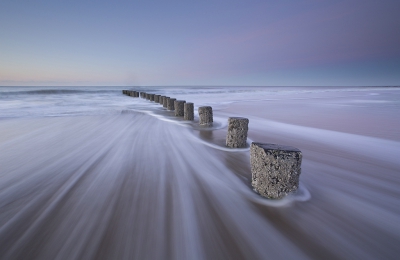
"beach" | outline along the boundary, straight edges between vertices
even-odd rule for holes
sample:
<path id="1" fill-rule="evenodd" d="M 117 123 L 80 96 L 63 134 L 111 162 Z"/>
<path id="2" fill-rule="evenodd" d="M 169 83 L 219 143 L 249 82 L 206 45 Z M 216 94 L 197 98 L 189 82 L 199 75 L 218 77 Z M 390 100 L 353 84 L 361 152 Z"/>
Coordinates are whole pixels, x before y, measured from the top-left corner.
<path id="1" fill-rule="evenodd" d="M 41 88 L 1 89 L 0 152 L 0 259 L 398 259 L 400 238 L 400 177 L 400 141 L 400 88 L 288 87 L 249 87 L 187 88 L 171 87 L 135 88 L 141 91 L 163 94 L 195 104 L 195 121 L 184 121 L 154 102 L 122 95 L 121 90 L 134 88 L 60 88 Z M 299 190 L 281 200 L 264 199 L 252 190 L 249 151 L 251 141 L 295 146 L 303 152 L 302 170 Z M 231 149 L 224 145 L 228 119 L 231 115 L 249 118 L 248 147 Z M 210 127 L 198 126 L 197 107 L 205 105 L 213 106 L 214 124 Z"/>

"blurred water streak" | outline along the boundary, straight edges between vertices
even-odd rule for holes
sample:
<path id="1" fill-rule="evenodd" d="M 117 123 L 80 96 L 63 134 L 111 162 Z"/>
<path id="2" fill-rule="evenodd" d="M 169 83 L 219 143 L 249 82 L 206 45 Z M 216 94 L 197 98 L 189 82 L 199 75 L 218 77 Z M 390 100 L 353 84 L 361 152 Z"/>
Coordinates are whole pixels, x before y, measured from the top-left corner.
<path id="1" fill-rule="evenodd" d="M 395 131 L 388 139 L 381 138 L 383 132 L 359 129 L 356 122 L 335 121 L 338 126 L 331 126 L 332 115 L 326 118 L 310 112 L 316 107 L 325 112 L 344 104 L 356 104 L 347 111 L 359 111 L 360 117 L 380 110 L 392 115 L 398 108 L 396 97 L 397 90 L 371 90 L 315 91 L 284 89 L 283 93 L 257 88 L 245 90 L 237 89 L 164 89 L 179 98 L 194 101 L 196 105 L 211 104 L 215 107 L 216 125 L 211 131 L 200 131 L 194 124 L 182 122 L 149 101 L 122 96 L 119 91 L 105 88 L 63 93 L 51 91 L 26 94 L 14 94 L 3 90 L 1 107 L 3 118 L 0 122 L 0 259 L 270 259 L 398 259 L 400 236 L 400 177 L 400 162 L 396 159 L 400 151 L 400 144 Z M 293 145 L 301 149 L 304 157 L 301 179 L 302 190 L 280 202 L 262 199 L 251 190 L 249 156 L 247 149 L 230 151 L 222 147 L 227 117 L 234 114 L 250 117 L 249 138 L 253 140 Z M 288 103 L 294 111 L 307 112 L 310 118 L 302 120 L 286 111 Z M 371 99 L 382 100 L 384 95 L 387 102 L 375 102 L 358 110 L 359 104 Z M 381 121 L 397 127 L 396 116 Z M 280 111 L 282 121 L 277 123 L 276 111 Z M 44 105 L 35 103 L 46 99 L 50 101 Z M 25 103 L 25 108 L 11 103 Z M 277 97 L 275 101 L 265 101 L 273 96 Z M 347 131 L 337 131 L 336 127 L 340 127 Z M 218 104 L 218 96 L 223 102 Z"/>

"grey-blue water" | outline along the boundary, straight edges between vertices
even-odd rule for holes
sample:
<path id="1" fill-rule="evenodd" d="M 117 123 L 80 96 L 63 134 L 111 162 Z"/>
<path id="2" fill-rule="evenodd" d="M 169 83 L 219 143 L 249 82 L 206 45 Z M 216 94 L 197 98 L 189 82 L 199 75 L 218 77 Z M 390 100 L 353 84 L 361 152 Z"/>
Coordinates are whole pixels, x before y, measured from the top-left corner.
<path id="1" fill-rule="evenodd" d="M 0 259 L 398 259 L 400 235 L 400 88 L 390 87 L 267 87 L 167 87 L 0 87 Z M 285 144 L 299 148 L 304 153 L 299 191 L 279 201 L 261 198 L 252 191 L 248 148 L 230 150 L 224 146 L 228 116 L 244 116 L 250 119 L 248 144 L 252 141 Z M 199 128 L 197 114 L 194 122 L 185 122 L 154 102 L 122 95 L 121 89 L 132 89 L 166 95 L 194 103 L 196 108 L 208 104 L 214 109 L 214 127 Z"/>

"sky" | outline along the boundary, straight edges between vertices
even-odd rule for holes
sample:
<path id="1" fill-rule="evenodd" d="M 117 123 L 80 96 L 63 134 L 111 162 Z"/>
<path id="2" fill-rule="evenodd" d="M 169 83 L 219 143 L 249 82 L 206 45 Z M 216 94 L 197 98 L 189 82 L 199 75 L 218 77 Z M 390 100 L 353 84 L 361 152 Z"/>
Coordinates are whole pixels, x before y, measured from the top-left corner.
<path id="1" fill-rule="evenodd" d="M 400 0 L 337 0 L 333 1 L 315 0 L 247 0 L 243 1 L 231 0 L 174 1 L 160 0 L 113 1 L 59 0 L 44 1 L 2 0 L 0 4 L 0 86 L 222 86 L 400 86 Z"/>

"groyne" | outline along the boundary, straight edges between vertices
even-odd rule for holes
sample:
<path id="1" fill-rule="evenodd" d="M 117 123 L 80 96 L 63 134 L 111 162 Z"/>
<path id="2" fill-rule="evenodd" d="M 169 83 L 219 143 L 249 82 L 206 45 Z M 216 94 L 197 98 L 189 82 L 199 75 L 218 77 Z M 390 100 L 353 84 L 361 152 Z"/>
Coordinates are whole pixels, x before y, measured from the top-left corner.
<path id="1" fill-rule="evenodd" d="M 299 186 L 299 179 L 301 171 L 302 154 L 300 150 L 294 147 L 267 143 L 256 142 L 252 142 L 250 146 L 250 158 L 252 181 L 251 183 L 253 190 L 263 197 L 273 199 L 280 199 L 292 192 L 297 190 Z M 162 95 L 131 90 L 123 90 L 122 93 L 128 96 L 135 97 L 140 97 L 149 101 L 157 103 L 161 105 L 169 111 L 172 111 L 176 117 L 183 117 L 183 120 L 194 121 L 194 105 L 193 103 Z M 226 146 L 233 149 L 244 148 L 248 147 L 247 142 L 249 119 L 241 117 L 228 117 L 228 129 L 226 137 Z M 211 106 L 202 106 L 198 108 L 199 126 L 208 128 L 213 126 L 213 111 Z"/>

